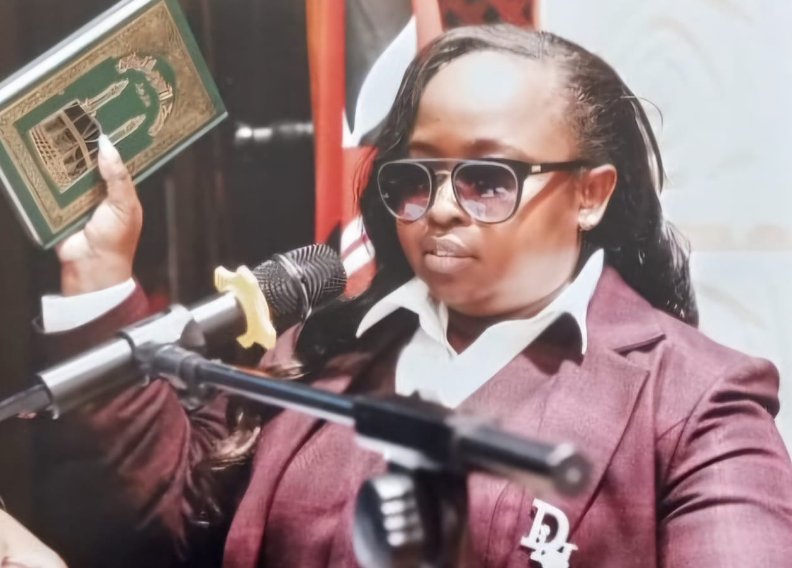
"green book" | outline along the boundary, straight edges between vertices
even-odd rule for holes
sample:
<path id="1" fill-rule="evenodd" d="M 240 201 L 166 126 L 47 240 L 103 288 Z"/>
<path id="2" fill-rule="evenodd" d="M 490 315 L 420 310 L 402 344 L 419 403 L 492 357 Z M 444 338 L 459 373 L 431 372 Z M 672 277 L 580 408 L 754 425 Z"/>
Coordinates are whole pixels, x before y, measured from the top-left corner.
<path id="1" fill-rule="evenodd" d="M 97 168 L 98 137 L 105 133 L 116 146 L 137 183 L 226 117 L 226 110 L 177 0 L 124 0 L 0 85 L 0 183 L 33 241 L 47 249 L 83 226 L 106 191 Z"/>

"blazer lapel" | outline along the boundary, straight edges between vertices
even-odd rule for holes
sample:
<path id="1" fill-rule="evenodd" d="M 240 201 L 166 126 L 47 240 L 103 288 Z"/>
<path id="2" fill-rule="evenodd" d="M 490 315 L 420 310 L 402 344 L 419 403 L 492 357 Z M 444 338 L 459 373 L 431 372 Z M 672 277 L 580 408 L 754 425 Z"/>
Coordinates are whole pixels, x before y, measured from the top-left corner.
<path id="1" fill-rule="evenodd" d="M 596 492 L 633 412 L 634 407 L 649 374 L 648 370 L 634 364 L 610 349 L 589 343 L 589 349 L 582 361 L 566 358 L 555 368 L 547 370 L 535 392 L 518 377 L 491 381 L 461 408 L 481 415 L 498 416 L 490 403 L 503 400 L 499 424 L 504 429 L 527 437 L 549 442 L 574 444 L 590 465 L 589 482 L 580 494 L 573 496 L 558 494 L 550 485 L 540 481 L 528 490 L 495 476 L 475 475 L 470 480 L 470 529 L 474 537 L 473 542 L 487 547 L 473 551 L 482 566 L 496 566 L 513 551 L 522 537 L 527 535 L 533 522 L 533 503 L 536 498 L 558 508 L 568 517 L 572 535 Z M 554 359 L 547 350 L 537 347 L 534 361 Z M 493 389 L 505 390 L 496 394 Z"/>
<path id="2" fill-rule="evenodd" d="M 461 410 L 497 417 L 503 429 L 548 442 L 573 443 L 590 464 L 589 482 L 580 494 L 573 496 L 561 495 L 543 483 L 527 490 L 495 477 L 480 476 L 473 478 L 471 493 L 471 531 L 476 534 L 475 542 L 486 543 L 486 549 L 474 551 L 482 566 L 498 565 L 513 552 L 523 536 L 527 536 L 534 521 L 534 499 L 539 499 L 561 510 L 569 522 L 572 544 L 575 531 L 593 499 L 624 434 L 651 371 L 631 361 L 628 355 L 631 350 L 659 341 L 663 336 L 651 306 L 623 282 L 614 270 L 606 267 L 589 308 L 587 320 L 588 348 L 584 356 L 570 348 L 570 342 L 537 342 L 529 348 L 526 359 L 512 363 L 509 376 L 494 378 L 462 405 Z"/>
<path id="3" fill-rule="evenodd" d="M 649 371 L 632 363 L 617 353 L 599 346 L 591 346 L 577 372 L 564 374 L 559 377 L 545 405 L 542 422 L 538 431 L 538 437 L 543 440 L 558 442 L 572 442 L 590 465 L 589 480 L 584 490 L 578 495 L 570 496 L 555 493 L 537 496 L 563 511 L 569 520 L 573 532 L 595 493 L 627 426 L 640 393 L 649 375 Z"/>
<path id="4" fill-rule="evenodd" d="M 587 486 L 579 495 L 571 496 L 556 494 L 547 497 L 548 503 L 562 510 L 566 514 L 570 524 L 570 532 L 574 532 L 593 498 L 622 438 L 643 388 L 651 371 L 632 362 L 627 356 L 630 351 L 659 341 L 664 335 L 655 318 L 654 309 L 640 296 L 625 283 L 614 269 L 606 267 L 590 305 L 587 321 L 589 337 L 589 347 L 579 366 L 573 371 L 561 374 L 546 403 L 538 434 L 541 439 L 559 442 L 572 442 L 590 464 L 590 477 Z"/>

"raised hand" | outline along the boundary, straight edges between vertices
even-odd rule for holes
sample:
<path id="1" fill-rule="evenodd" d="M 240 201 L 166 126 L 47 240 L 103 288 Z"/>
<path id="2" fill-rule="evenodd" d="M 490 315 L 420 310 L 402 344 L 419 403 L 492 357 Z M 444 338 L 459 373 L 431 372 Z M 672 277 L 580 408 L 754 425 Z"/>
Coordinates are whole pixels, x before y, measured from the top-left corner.
<path id="1" fill-rule="evenodd" d="M 142 229 L 143 215 L 142 208 L 129 173 L 116 149 L 104 134 L 99 140 L 98 168 L 107 185 L 107 194 L 85 227 L 61 243 L 56 249 L 61 266 L 61 291 L 64 296 L 68 296 L 97 291 L 122 283 L 132 277 L 132 265 Z"/>

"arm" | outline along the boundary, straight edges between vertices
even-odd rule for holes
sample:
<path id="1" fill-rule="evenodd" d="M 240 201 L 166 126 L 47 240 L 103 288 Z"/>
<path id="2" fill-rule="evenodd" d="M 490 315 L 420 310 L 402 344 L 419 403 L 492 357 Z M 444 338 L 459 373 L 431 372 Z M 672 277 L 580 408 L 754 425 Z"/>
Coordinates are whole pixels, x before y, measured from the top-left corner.
<path id="1" fill-rule="evenodd" d="M 724 377 L 715 382 L 702 397 L 685 423 L 680 425 L 680 434 L 659 493 L 659 529 L 658 540 L 660 565 L 669 568 L 693 566 L 716 566 L 723 568 L 771 567 L 787 565 L 792 557 L 792 465 L 773 420 L 778 410 L 778 374 L 770 363 L 750 360 L 746 365 L 726 369 Z"/>
<path id="2" fill-rule="evenodd" d="M 188 414 L 167 384 L 156 380 L 146 388 L 134 387 L 110 399 L 97 401 L 54 422 L 40 421 L 36 424 L 44 461 L 39 497 L 48 537 L 74 566 L 103 566 L 111 559 L 115 566 L 166 566 L 174 558 L 183 557 L 196 512 L 197 492 L 191 474 L 193 466 L 204 458 L 216 441 L 226 436 L 224 398 Z M 62 269 L 62 294 L 67 297 L 104 290 L 129 280 L 142 221 L 141 207 L 127 171 L 116 152 L 105 144 L 99 159 L 100 170 L 108 185 L 108 195 L 84 230 L 67 239 L 57 250 Z M 138 288 L 123 303 L 76 329 L 42 337 L 46 353 L 59 360 L 108 339 L 113 332 L 144 317 L 149 310 L 145 296 Z"/>
<path id="3" fill-rule="evenodd" d="M 135 550 L 136 565 L 150 558 L 151 565 L 161 565 L 165 557 L 184 557 L 193 520 L 198 516 L 198 493 L 190 475 L 193 467 L 205 457 L 217 440 L 226 437 L 225 398 L 219 398 L 206 407 L 187 414 L 168 384 L 163 381 L 155 381 L 147 388 L 133 387 L 112 398 L 97 401 L 56 421 L 38 421 L 37 432 L 44 457 L 40 500 L 47 527 L 52 527 L 52 534 L 43 533 L 73 565 L 88 566 L 96 559 L 105 559 L 123 549 Z M 86 325 L 68 332 L 48 335 L 42 338 L 46 351 L 60 357 L 106 340 L 116 329 L 142 318 L 147 312 L 146 296 L 138 288 L 130 298 L 113 310 Z"/>

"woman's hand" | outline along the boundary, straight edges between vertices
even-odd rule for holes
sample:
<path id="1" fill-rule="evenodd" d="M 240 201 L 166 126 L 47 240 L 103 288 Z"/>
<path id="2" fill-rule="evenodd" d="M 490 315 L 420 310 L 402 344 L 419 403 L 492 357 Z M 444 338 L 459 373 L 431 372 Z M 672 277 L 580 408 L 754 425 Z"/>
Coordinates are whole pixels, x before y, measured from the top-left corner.
<path id="1" fill-rule="evenodd" d="M 66 568 L 66 565 L 57 554 L 47 547 L 38 539 L 4 511 L 0 510 L 0 568 Z"/>
<path id="2" fill-rule="evenodd" d="M 102 136 L 99 141 L 98 168 L 107 185 L 107 195 L 98 207 L 87 225 L 80 231 L 68 238 L 57 247 L 57 253 L 61 266 L 61 291 L 64 297 L 98 291 L 121 283 L 131 278 L 133 262 L 142 227 L 142 209 L 129 173 L 116 149 L 106 137 Z"/>

